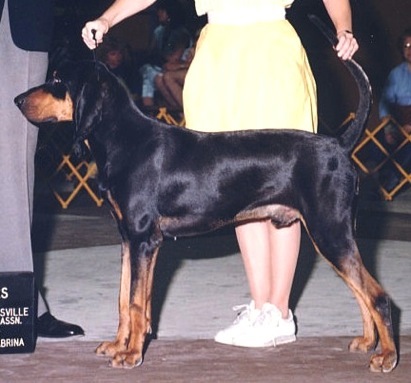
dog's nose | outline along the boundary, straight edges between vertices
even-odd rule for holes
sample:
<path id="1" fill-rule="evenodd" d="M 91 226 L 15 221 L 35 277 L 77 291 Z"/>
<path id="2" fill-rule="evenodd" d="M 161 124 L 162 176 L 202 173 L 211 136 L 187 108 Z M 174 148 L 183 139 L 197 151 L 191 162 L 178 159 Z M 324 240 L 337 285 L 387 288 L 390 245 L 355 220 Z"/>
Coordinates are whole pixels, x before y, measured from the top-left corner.
<path id="1" fill-rule="evenodd" d="M 16 97 L 15 96 L 14 101 L 15 105 L 21 109 L 21 108 L 23 105 L 25 101 L 25 97 L 24 95 L 20 95 Z"/>

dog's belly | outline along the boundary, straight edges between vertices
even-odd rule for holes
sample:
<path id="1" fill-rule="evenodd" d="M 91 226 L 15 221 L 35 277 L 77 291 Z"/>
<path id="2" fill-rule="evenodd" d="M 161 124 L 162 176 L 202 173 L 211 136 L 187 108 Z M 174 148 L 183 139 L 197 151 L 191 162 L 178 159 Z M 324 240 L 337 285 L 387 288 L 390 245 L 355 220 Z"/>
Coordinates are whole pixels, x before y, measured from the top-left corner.
<path id="1" fill-rule="evenodd" d="M 293 208 L 287 206 L 281 205 L 269 205 L 255 208 L 248 210 L 242 211 L 236 215 L 235 220 L 237 222 L 251 221 L 265 219 L 271 219 L 277 227 L 282 227 L 287 226 L 299 219 L 300 219 L 301 215 L 299 211 Z"/>
<path id="2" fill-rule="evenodd" d="M 230 224 L 237 224 L 268 219 L 272 220 L 273 224 L 279 227 L 283 227 L 287 226 L 301 218 L 300 212 L 293 208 L 282 205 L 268 205 L 260 207 L 254 208 L 241 211 L 233 217 L 229 219 L 219 218 L 213 218 L 208 215 L 186 215 L 179 217 L 161 217 L 159 221 L 161 231 L 166 236 L 172 237 L 181 236 L 192 236 L 202 234 L 213 231 Z"/>

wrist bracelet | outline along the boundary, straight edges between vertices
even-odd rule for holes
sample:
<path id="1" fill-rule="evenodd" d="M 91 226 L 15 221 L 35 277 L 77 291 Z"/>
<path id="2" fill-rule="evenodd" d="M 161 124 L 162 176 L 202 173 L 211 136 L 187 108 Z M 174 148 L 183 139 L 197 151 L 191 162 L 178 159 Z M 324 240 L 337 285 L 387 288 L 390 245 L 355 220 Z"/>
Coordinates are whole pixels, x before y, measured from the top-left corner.
<path id="1" fill-rule="evenodd" d="M 353 35 L 353 32 L 349 30 L 344 30 L 337 32 L 337 36 L 342 33 L 345 33 Z"/>

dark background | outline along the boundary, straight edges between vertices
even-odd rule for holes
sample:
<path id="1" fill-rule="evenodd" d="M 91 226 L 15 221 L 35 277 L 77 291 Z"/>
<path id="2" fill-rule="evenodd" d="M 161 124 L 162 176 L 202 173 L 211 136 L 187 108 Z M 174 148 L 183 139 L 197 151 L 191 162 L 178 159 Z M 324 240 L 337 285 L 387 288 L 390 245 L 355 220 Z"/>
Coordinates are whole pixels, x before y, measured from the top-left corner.
<path id="1" fill-rule="evenodd" d="M 354 32 L 360 44 L 360 49 L 355 58 L 364 68 L 370 79 L 374 93 L 374 106 L 369 122 L 371 128 L 378 124 L 378 116 L 376 107 L 381 89 L 390 69 L 402 61 L 401 55 L 397 48 L 397 39 L 404 29 L 410 26 L 411 0 L 352 0 Z M 300 36 L 306 49 L 317 81 L 321 129 L 326 132 L 335 130 L 350 113 L 355 111 L 357 103 L 357 95 L 355 85 L 325 40 L 307 18 L 307 14 L 313 13 L 329 21 L 321 0 L 296 0 L 288 13 L 288 17 Z M 92 59 L 92 54 L 81 41 L 81 29 L 85 22 L 99 16 L 113 0 L 56 0 L 56 8 L 55 49 L 65 45 L 75 59 Z M 144 60 L 150 34 L 156 23 L 155 9 L 150 8 L 126 20 L 112 29 L 110 33 L 128 44 L 137 67 Z M 195 32 L 206 20 L 195 15 L 194 0 L 179 0 L 186 8 L 187 27 Z"/>

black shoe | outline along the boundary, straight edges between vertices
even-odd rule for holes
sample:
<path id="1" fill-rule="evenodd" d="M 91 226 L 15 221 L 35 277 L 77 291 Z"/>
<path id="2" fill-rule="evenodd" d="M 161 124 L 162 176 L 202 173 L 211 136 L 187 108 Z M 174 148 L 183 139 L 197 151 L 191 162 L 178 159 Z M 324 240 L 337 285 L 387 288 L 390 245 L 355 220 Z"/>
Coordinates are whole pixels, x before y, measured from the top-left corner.
<path id="1" fill-rule="evenodd" d="M 84 335 L 84 330 L 80 326 L 61 321 L 57 319 L 48 312 L 46 312 L 37 319 L 37 333 L 38 337 L 58 338 L 62 338 L 80 335 Z"/>

